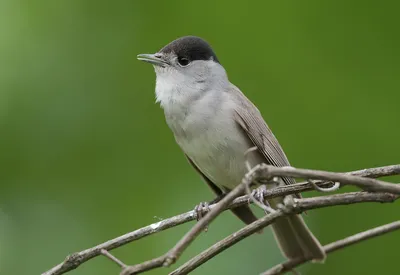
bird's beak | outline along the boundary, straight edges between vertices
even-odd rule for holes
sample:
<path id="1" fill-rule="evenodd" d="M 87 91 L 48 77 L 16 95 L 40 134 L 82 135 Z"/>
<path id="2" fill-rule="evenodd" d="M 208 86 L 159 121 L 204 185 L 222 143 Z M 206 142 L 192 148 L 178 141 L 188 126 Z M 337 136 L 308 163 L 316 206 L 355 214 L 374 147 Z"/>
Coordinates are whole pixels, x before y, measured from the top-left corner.
<path id="1" fill-rule="evenodd" d="M 137 55 L 137 59 L 141 61 L 147 62 L 157 66 L 165 67 L 165 66 L 170 64 L 164 59 L 163 55 L 157 53 L 155 54 L 141 54 Z"/>

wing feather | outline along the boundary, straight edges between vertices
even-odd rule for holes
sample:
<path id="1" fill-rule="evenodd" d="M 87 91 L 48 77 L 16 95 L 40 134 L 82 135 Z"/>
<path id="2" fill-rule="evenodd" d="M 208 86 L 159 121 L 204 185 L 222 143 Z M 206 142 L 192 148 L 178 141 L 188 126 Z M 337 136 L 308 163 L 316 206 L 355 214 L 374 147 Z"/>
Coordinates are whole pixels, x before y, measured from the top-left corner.
<path id="1" fill-rule="evenodd" d="M 263 118 L 261 114 L 255 105 L 236 87 L 232 85 L 232 90 L 230 91 L 235 98 L 236 103 L 235 114 L 235 120 L 252 142 L 255 145 L 265 158 L 267 164 L 268 164 L 280 167 L 287 166 L 291 166 L 282 148 Z M 292 178 L 282 178 L 286 184 L 294 184 L 295 180 Z"/>

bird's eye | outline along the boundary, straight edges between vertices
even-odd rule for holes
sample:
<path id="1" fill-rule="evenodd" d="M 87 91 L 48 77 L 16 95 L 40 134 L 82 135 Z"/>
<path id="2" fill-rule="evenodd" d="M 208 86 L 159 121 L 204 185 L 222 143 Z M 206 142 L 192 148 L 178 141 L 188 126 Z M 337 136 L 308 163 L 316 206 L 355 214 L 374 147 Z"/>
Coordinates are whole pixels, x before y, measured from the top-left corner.
<path id="1" fill-rule="evenodd" d="M 190 62 L 189 59 L 182 57 L 178 57 L 178 61 L 179 65 L 181 65 L 183 67 L 187 66 L 187 64 L 188 66 Z"/>

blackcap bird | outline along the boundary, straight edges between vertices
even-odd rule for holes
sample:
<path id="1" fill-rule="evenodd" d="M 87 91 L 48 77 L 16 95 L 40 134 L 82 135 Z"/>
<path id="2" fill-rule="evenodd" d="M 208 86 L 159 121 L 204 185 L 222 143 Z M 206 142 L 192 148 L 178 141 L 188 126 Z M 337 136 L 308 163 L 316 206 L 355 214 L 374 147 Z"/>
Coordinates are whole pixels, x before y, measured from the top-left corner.
<path id="1" fill-rule="evenodd" d="M 267 125 L 258 109 L 238 88 L 229 81 L 227 74 L 210 45 L 201 38 L 193 36 L 186 36 L 173 41 L 154 54 L 139 54 L 137 59 L 153 64 L 156 74 L 156 99 L 164 110 L 166 121 L 173 133 L 177 143 L 185 154 L 189 162 L 217 195 L 221 197 L 240 183 L 247 170 L 246 161 L 252 166 L 262 163 L 281 167 L 290 165 L 286 156 L 277 140 Z M 278 219 L 272 226 L 274 234 L 281 249 L 286 258 L 309 257 L 316 261 L 322 262 L 326 256 L 321 245 L 308 228 L 301 216 L 296 214 Z M 248 206 L 242 206 L 231 210 L 243 221 L 248 224 L 257 219 Z M 283 198 L 269 200 L 270 206 L 275 207 L 282 202 Z M 281 178 L 281 182 L 288 185 L 296 182 L 291 178 Z M 256 147 L 245 157 L 245 152 L 252 147 Z"/>

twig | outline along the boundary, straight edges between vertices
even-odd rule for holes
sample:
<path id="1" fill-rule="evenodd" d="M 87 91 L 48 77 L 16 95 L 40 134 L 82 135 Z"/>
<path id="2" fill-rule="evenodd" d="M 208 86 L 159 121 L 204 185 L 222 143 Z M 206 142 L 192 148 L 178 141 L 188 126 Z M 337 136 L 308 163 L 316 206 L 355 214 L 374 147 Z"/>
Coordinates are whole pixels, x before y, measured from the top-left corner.
<path id="1" fill-rule="evenodd" d="M 333 186 L 329 187 L 321 187 L 316 184 L 313 180 L 309 179 L 308 181 L 314 188 L 315 189 L 320 192 L 325 192 L 327 193 L 336 191 L 340 188 L 340 184 L 339 182 L 335 182 L 334 181 Z"/>
<path id="2" fill-rule="evenodd" d="M 172 217 L 136 230 L 110 240 L 91 248 L 69 255 L 63 262 L 42 274 L 43 275 L 58 275 L 63 274 L 76 268 L 85 262 L 101 254 L 101 248 L 109 251 L 134 241 L 158 232 L 192 221 L 196 219 L 196 215 L 194 211 L 190 211 L 185 213 L 178 215 Z M 348 175 L 375 178 L 400 174 L 400 165 L 392 165 L 388 166 L 366 169 L 345 173 Z M 308 182 L 302 182 L 297 184 L 278 187 L 270 190 L 266 190 L 264 194 L 264 198 L 267 199 L 305 191 L 315 190 Z M 237 198 L 224 209 L 234 208 L 248 203 L 249 197 L 247 196 L 244 196 Z M 323 181 L 316 181 L 314 182 L 320 186 L 328 185 L 330 184 Z M 210 205 L 210 209 L 213 209 L 216 205 Z"/>
<path id="3" fill-rule="evenodd" d="M 171 273 L 169 275 L 178 275 L 187 274 L 217 255 L 238 242 L 251 235 L 274 222 L 278 218 L 289 215 L 294 213 L 298 213 L 313 209 L 337 205 L 345 205 L 364 202 L 392 202 L 399 197 L 396 195 L 385 193 L 376 193 L 355 192 L 351 193 L 340 194 L 314 198 L 296 199 L 294 204 L 284 209 L 279 209 L 272 213 L 256 221 L 223 239 L 190 260 Z"/>
<path id="4" fill-rule="evenodd" d="M 363 189 L 368 191 L 381 192 L 386 192 L 394 194 L 400 195 L 400 185 L 386 182 L 370 178 L 359 177 L 347 174 L 315 170 L 303 169 L 291 167 L 277 167 L 265 164 L 261 164 L 261 169 L 265 170 L 265 174 L 269 177 L 293 177 L 311 179 L 315 179 L 339 182 L 342 184 L 349 184 L 357 186 Z"/>
<path id="5" fill-rule="evenodd" d="M 120 275 L 131 275 L 141 273 L 155 268 L 162 267 L 167 259 L 167 255 L 163 255 L 161 256 L 133 266 L 128 266 L 126 267 L 121 271 Z"/>
<path id="6" fill-rule="evenodd" d="M 348 174 L 356 176 L 372 178 L 377 178 L 386 176 L 399 175 L 400 173 L 400 164 L 396 164 L 398 165 L 393 165 L 380 167 L 357 170 L 352 172 L 348 172 L 345 174 Z"/>
<path id="7" fill-rule="evenodd" d="M 359 243 L 359 242 L 385 234 L 396 230 L 400 229 L 400 221 L 395 221 L 395 222 L 374 228 L 348 237 L 338 241 L 333 242 L 324 246 L 325 253 L 330 253 L 348 246 Z M 275 266 L 261 274 L 264 275 L 276 275 L 284 273 L 292 270 L 296 267 L 311 260 L 310 259 L 304 258 L 296 258 L 298 259 L 289 260 L 285 262 Z"/>
<path id="8" fill-rule="evenodd" d="M 66 260 L 60 264 L 45 272 L 41 275 L 58 275 L 63 274 L 76 268 L 81 264 L 101 254 L 100 251 L 103 249 L 108 251 L 119 247 L 131 242 L 142 238 L 155 233 L 160 232 L 166 229 L 180 225 L 196 219 L 194 211 L 190 211 L 185 213 L 157 222 L 110 240 L 91 248 L 72 254 L 66 258 Z"/>
<path id="9" fill-rule="evenodd" d="M 126 265 L 120 260 L 107 251 L 108 250 L 101 249 L 100 253 L 108 258 L 112 261 L 114 262 L 122 268 L 126 268 Z"/>

